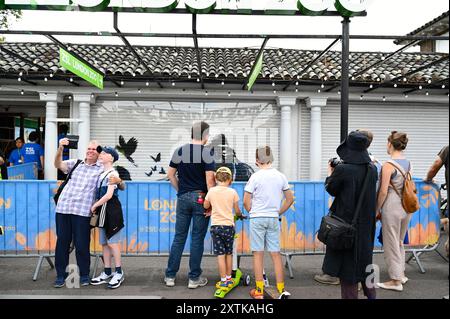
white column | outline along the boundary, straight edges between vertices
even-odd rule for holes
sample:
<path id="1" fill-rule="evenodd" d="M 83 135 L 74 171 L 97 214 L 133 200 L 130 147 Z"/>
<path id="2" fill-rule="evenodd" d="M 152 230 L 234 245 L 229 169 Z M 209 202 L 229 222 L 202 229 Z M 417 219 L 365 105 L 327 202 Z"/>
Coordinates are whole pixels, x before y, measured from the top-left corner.
<path id="1" fill-rule="evenodd" d="M 307 107 L 310 108 L 311 113 L 310 132 L 310 181 L 321 181 L 322 150 L 322 136 L 321 115 L 322 107 L 326 107 L 327 99 L 325 98 L 308 98 L 306 101 Z"/>
<path id="2" fill-rule="evenodd" d="M 280 171 L 285 174 L 289 181 L 294 178 L 292 171 L 293 164 L 292 161 L 293 146 L 292 143 L 292 132 L 291 115 L 292 109 L 296 104 L 296 97 L 279 97 L 277 102 L 281 109 L 280 137 L 280 149 L 279 153 L 280 163 Z"/>
<path id="3" fill-rule="evenodd" d="M 78 133 L 79 137 L 78 148 L 78 159 L 84 159 L 86 152 L 90 139 L 90 107 L 93 102 L 90 94 L 81 94 L 83 95 L 74 94 L 74 103 L 78 103 L 78 118 L 80 121 L 78 125 Z"/>
<path id="4" fill-rule="evenodd" d="M 58 126 L 57 120 L 58 116 L 58 102 L 62 102 L 62 97 L 58 93 L 55 92 L 51 93 L 39 93 L 41 100 L 46 102 L 46 113 L 45 130 L 45 134 L 44 167 L 44 178 L 47 180 L 57 180 L 57 170 L 54 166 L 54 160 L 56 155 L 57 149 L 57 140 L 58 134 L 57 130 Z"/>

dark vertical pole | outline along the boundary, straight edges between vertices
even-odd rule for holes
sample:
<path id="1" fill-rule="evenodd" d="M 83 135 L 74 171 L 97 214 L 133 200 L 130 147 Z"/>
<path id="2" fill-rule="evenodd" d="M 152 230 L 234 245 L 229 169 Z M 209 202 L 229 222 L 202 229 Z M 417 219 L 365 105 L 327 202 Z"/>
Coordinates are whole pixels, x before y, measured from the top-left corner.
<path id="1" fill-rule="evenodd" d="M 24 133 L 25 123 L 24 115 L 22 112 L 20 115 L 20 130 L 19 137 L 21 137 L 25 139 Z"/>
<path id="2" fill-rule="evenodd" d="M 341 141 L 344 141 L 348 133 L 349 102 L 349 35 L 350 19 L 346 17 L 342 22 L 342 53 L 341 76 L 341 136 Z"/>

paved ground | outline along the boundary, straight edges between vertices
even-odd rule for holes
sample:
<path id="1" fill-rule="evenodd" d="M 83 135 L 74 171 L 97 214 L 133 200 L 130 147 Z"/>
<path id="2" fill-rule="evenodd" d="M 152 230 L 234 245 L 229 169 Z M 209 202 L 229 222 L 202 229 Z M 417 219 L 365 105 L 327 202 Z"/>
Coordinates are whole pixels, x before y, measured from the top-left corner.
<path id="1" fill-rule="evenodd" d="M 204 273 L 210 281 L 207 287 L 194 290 L 188 290 L 187 285 L 188 260 L 183 258 L 182 267 L 177 280 L 177 286 L 173 288 L 166 288 L 163 284 L 163 271 L 167 261 L 167 257 L 139 258 L 124 258 L 123 265 L 125 271 L 126 279 L 121 287 L 115 291 L 96 286 L 82 287 L 78 289 L 71 289 L 65 288 L 56 289 L 51 287 L 56 273 L 44 262 L 39 278 L 35 283 L 31 280 L 38 258 L 15 259 L 7 258 L 0 258 L 0 298 L 14 295 L 26 298 L 31 295 L 35 297 L 42 296 L 78 297 L 83 296 L 107 296 L 136 298 L 137 296 L 147 298 L 157 297 L 183 299 L 191 298 L 208 299 L 213 298 L 215 280 L 217 279 L 215 258 L 205 258 L 203 263 Z M 440 299 L 445 295 L 449 295 L 449 264 L 434 252 L 420 256 L 426 271 L 425 275 L 420 273 L 414 260 L 407 267 L 407 275 L 411 280 L 405 287 L 404 292 L 400 293 L 378 290 L 379 299 L 393 298 L 410 299 Z M 294 298 L 303 299 L 327 299 L 340 298 L 340 288 L 318 284 L 313 280 L 313 276 L 321 270 L 323 256 L 302 256 L 293 258 L 295 279 L 286 279 L 286 285 Z M 249 299 L 249 287 L 240 286 L 229 294 L 229 298 Z M 383 255 L 376 255 L 375 262 L 381 267 L 381 280 L 387 280 L 386 270 Z M 252 263 L 250 258 L 243 258 L 241 268 L 246 273 L 251 272 Z M 273 281 L 273 270 L 268 259 L 267 268 L 269 279 Z"/>

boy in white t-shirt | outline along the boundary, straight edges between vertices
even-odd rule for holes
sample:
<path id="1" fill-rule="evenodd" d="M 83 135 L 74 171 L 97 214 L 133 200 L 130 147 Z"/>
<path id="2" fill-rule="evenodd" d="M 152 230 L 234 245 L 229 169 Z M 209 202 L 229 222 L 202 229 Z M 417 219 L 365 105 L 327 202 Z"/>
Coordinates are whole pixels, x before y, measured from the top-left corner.
<path id="1" fill-rule="evenodd" d="M 293 194 L 290 190 L 286 177 L 272 166 L 273 160 L 273 155 L 269 146 L 256 148 L 256 164 L 260 170 L 252 175 L 245 188 L 244 199 L 244 207 L 250 214 L 250 232 L 251 248 L 253 253 L 254 268 L 256 283 L 256 288 L 250 291 L 251 297 L 255 299 L 264 299 L 264 293 L 263 268 L 264 266 L 264 251 L 266 250 L 270 252 L 274 265 L 278 292 L 282 295 L 289 296 L 290 294 L 285 291 L 284 282 L 284 270 L 280 252 L 280 229 L 279 220 L 280 216 L 286 212 L 293 203 Z M 282 203 L 283 198 L 287 199 Z"/>
<path id="2" fill-rule="evenodd" d="M 233 247 L 235 232 L 235 223 L 233 210 L 238 218 L 242 218 L 242 214 L 239 205 L 239 196 L 235 189 L 230 188 L 232 181 L 232 173 L 230 169 L 226 167 L 220 167 L 216 172 L 215 176 L 217 185 L 209 190 L 205 198 L 204 207 L 207 210 L 212 208 L 211 219 L 211 227 L 210 231 L 213 242 L 214 253 L 218 258 L 218 264 L 221 280 L 216 285 L 217 289 L 227 290 L 235 285 L 232 278 L 232 261 Z"/>

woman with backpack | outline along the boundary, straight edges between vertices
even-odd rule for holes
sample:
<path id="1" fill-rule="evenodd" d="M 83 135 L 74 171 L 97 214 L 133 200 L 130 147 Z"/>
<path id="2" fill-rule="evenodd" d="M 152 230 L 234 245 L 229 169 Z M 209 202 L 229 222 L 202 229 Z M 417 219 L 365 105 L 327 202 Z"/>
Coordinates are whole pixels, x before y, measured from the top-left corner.
<path id="1" fill-rule="evenodd" d="M 408 137 L 406 133 L 394 131 L 388 136 L 387 151 L 391 159 L 383 164 L 381 175 L 381 182 L 377 200 L 377 219 L 381 219 L 384 254 L 390 280 L 384 283 L 376 284 L 380 288 L 401 292 L 408 279 L 405 275 L 405 258 L 404 239 L 406 235 L 411 217 L 411 209 L 404 205 L 407 196 L 403 196 L 408 189 L 405 186 L 405 181 L 410 181 L 411 171 L 411 162 L 405 158 L 404 152 L 408 143 Z"/>

